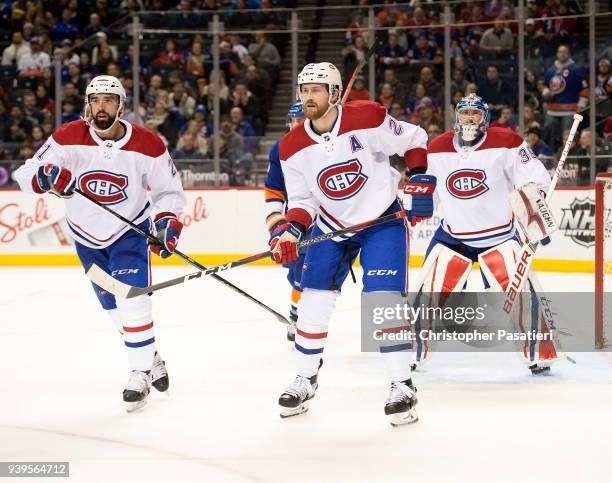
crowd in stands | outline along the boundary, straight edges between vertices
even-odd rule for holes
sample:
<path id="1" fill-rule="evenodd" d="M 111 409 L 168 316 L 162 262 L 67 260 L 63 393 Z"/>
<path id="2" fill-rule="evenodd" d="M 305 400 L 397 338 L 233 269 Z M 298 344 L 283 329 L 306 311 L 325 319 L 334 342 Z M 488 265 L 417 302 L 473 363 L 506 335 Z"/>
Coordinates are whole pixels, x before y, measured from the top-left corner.
<path id="1" fill-rule="evenodd" d="M 522 114 L 525 122 L 525 132 L 521 133 L 540 157 L 551 167 L 563 148 L 562 132 L 566 137 L 572 122 L 572 114 L 588 107 L 587 24 L 580 18 L 553 18 L 583 13 L 578 2 L 563 0 L 527 0 L 526 5 L 525 46 L 525 108 Z M 376 55 L 377 70 L 375 99 L 397 118 L 418 124 L 428 132 L 430 139 L 444 131 L 444 32 L 440 17 L 442 9 L 432 3 L 417 0 L 400 6 L 391 1 L 375 11 L 380 47 Z M 518 97 L 517 22 L 510 21 L 517 16 L 515 3 L 507 0 L 490 0 L 450 4 L 457 26 L 451 28 L 451 98 L 452 108 L 465 94 L 476 93 L 488 103 L 492 116 L 492 126 L 506 127 L 518 131 Z M 598 171 L 612 170 L 612 161 L 604 155 L 612 155 L 612 83 L 610 64 L 612 48 L 598 53 L 596 94 L 598 119 L 597 137 Z M 368 0 L 361 0 L 347 27 L 342 53 L 344 60 L 344 77 L 349 76 L 357 63 L 363 59 L 372 40 L 368 38 L 367 12 Z M 589 178 L 590 161 L 584 150 L 590 140 L 591 130 L 587 127 L 578 136 L 569 156 L 578 157 L 573 183 Z M 370 96 L 365 79 L 360 77 L 348 99 L 365 99 Z"/>
<path id="2" fill-rule="evenodd" d="M 61 113 L 61 124 L 79 119 L 83 112 L 85 88 L 92 77 L 101 74 L 114 75 L 121 80 L 127 92 L 126 107 L 123 118 L 133 121 L 139 116 L 142 123 L 162 136 L 174 159 L 201 160 L 213 157 L 213 134 L 214 85 L 211 37 L 204 34 L 144 35 L 141 42 L 140 57 L 140 106 L 134 107 L 133 60 L 134 52 L 129 28 L 114 28 L 113 22 L 126 25 L 131 22 L 130 13 L 150 10 L 179 12 L 162 16 L 152 16 L 146 27 L 197 29 L 205 32 L 214 11 L 222 9 L 225 25 L 249 30 L 254 33 L 224 35 L 221 40 L 221 71 L 219 78 L 222 168 L 236 184 L 248 182 L 248 168 L 259 148 L 256 137 L 264 134 L 275 85 L 278 80 L 285 39 L 282 35 L 265 33 L 269 29 L 287 28 L 287 13 L 274 11 L 274 7 L 291 7 L 296 3 L 289 0 L 96 0 L 7 0 L 0 3 L 1 28 L 0 33 L 0 136 L 0 160 L 26 160 L 55 129 L 56 109 Z M 61 105 L 55 104 L 54 55 L 61 59 Z"/>

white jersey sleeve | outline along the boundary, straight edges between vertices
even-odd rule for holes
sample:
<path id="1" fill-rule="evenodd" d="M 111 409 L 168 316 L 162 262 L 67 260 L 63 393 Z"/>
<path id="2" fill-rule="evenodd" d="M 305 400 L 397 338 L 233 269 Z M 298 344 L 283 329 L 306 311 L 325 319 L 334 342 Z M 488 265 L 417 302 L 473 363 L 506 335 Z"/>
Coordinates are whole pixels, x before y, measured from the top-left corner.
<path id="1" fill-rule="evenodd" d="M 182 187 L 180 177 L 169 153 L 166 150 L 162 155 L 152 160 L 147 175 L 147 181 L 151 191 L 151 196 L 154 206 L 153 211 L 156 213 L 169 212 L 175 214 L 179 214 L 183 210 L 186 203 L 186 199 Z"/>
<path id="2" fill-rule="evenodd" d="M 385 119 L 376 129 L 372 129 L 369 133 L 369 142 L 373 144 L 376 150 L 388 156 L 391 156 L 396 154 L 404 157 L 407 167 L 411 170 L 418 166 L 425 168 L 426 164 L 427 133 L 421 127 L 403 121 L 399 121 L 387 114 Z"/>
<path id="3" fill-rule="evenodd" d="M 514 188 L 518 188 L 532 182 L 536 184 L 542 191 L 547 191 L 551 181 L 550 175 L 541 161 L 535 155 L 526 142 L 524 142 L 516 148 L 509 150 L 508 163 L 507 169 L 510 174 Z"/>
<path id="4" fill-rule="evenodd" d="M 39 167 L 49 163 L 70 169 L 70 164 L 69 159 L 63 146 L 56 143 L 51 136 L 39 149 L 32 158 L 27 159 L 24 164 L 13 173 L 13 177 L 23 191 L 31 194 L 35 193 L 32 183 L 33 178 L 36 174 Z"/>

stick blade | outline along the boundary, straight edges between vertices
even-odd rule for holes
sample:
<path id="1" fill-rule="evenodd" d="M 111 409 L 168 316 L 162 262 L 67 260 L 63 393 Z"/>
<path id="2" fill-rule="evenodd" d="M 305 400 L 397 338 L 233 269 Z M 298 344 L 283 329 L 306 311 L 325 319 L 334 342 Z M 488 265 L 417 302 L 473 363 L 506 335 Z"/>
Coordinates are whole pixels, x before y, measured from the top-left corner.
<path id="1" fill-rule="evenodd" d="M 91 263 L 86 269 L 86 275 L 91 281 L 105 290 L 110 293 L 121 298 L 127 298 L 130 292 L 131 286 L 115 279 L 105 271 L 94 263 Z"/>

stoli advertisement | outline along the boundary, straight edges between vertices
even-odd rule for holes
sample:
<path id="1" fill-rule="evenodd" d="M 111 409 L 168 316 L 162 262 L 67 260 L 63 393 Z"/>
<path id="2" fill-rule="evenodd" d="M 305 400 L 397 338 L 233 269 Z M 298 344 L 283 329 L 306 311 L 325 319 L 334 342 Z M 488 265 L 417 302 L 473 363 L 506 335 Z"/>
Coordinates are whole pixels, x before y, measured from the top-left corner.
<path id="1" fill-rule="evenodd" d="M 182 251 L 199 258 L 203 263 L 218 264 L 267 249 L 268 235 L 265 226 L 265 207 L 263 190 L 257 188 L 186 189 L 187 207 L 180 217 L 184 227 L 179 246 Z M 78 263 L 64 213 L 63 200 L 50 195 L 29 195 L 17 190 L 0 190 L 0 264 L 53 264 Z M 553 241 L 548 246 L 538 249 L 535 267 L 542 270 L 579 271 L 592 270 L 594 256 L 593 189 L 558 189 L 553 198 L 553 213 L 560 228 L 553 236 Z M 420 266 L 429 241 L 440 224 L 440 217 L 436 214 L 432 219 L 424 221 L 411 231 L 411 265 Z M 167 262 L 181 264 L 181 260 L 172 258 Z"/>

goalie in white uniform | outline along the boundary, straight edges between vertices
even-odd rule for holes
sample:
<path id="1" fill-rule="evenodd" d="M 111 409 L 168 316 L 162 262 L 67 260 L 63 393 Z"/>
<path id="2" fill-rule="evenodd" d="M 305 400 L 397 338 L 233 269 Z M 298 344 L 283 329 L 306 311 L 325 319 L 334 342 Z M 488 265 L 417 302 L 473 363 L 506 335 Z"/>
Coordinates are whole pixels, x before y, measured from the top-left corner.
<path id="1" fill-rule="evenodd" d="M 552 181 L 547 171 L 522 138 L 509 129 L 489 128 L 489 113 L 486 102 L 472 93 L 457 104 L 455 129 L 446 132 L 433 140 L 428 147 L 428 174 L 434 175 L 439 181 L 433 198 L 441 209 L 442 222 L 429 245 L 424 266 L 422 292 L 437 293 L 457 292 L 463 290 L 473 263 L 478 261 L 486 289 L 503 292 L 514 270 L 515 256 L 520 250 L 515 221 L 519 224 L 531 242 L 545 239 L 556 227 L 554 220 L 549 219 L 543 193 Z M 551 342 L 524 344 L 522 354 L 533 373 L 548 371 L 550 364 L 560 356 Z M 428 357 L 430 348 L 426 340 L 417 338 L 416 365 Z M 548 330 L 544 316 L 540 315 L 530 322 L 532 329 L 544 331 Z M 418 320 L 415 329 L 417 335 L 421 329 L 432 329 L 430 320 Z M 528 276 L 530 291 L 539 291 L 535 273 Z M 534 207 L 541 207 L 545 213 L 546 221 Z"/>

